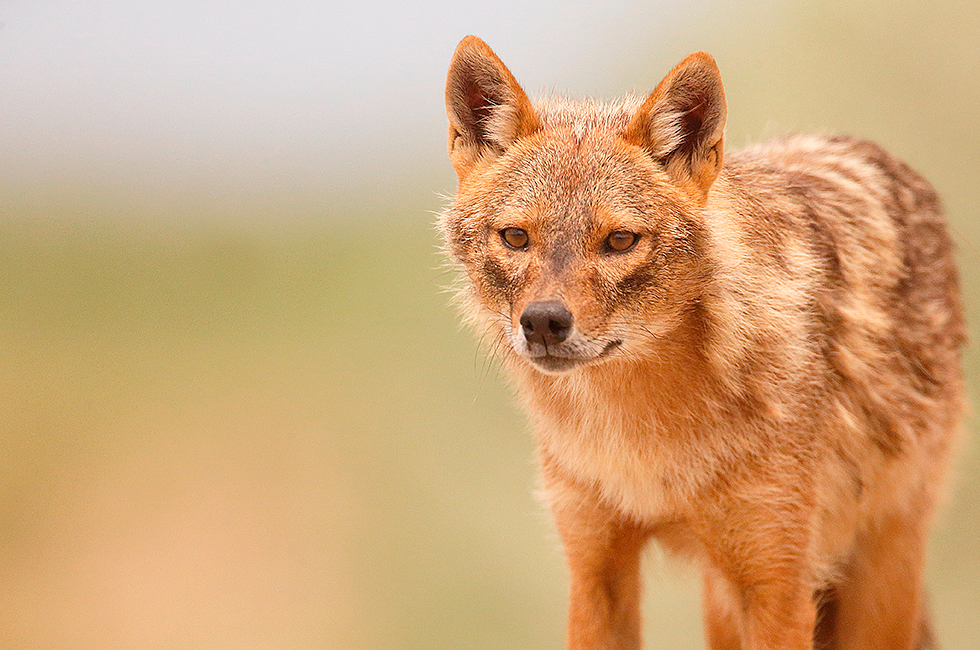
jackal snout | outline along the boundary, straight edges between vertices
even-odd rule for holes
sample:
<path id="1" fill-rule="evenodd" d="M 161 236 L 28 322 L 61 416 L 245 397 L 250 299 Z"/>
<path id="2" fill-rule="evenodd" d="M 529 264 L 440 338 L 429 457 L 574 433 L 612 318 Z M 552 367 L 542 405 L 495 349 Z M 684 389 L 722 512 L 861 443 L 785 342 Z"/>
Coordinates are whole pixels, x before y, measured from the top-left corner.
<path id="1" fill-rule="evenodd" d="M 573 315 L 561 300 L 544 300 L 530 303 L 524 310 L 520 318 L 520 323 L 525 340 L 530 344 L 542 345 L 546 348 L 555 346 L 565 341 L 568 337 L 573 325 Z"/>
<path id="2" fill-rule="evenodd" d="M 575 327 L 576 318 L 569 306 L 560 298 L 542 298 L 531 301 L 523 310 L 509 338 L 514 351 L 525 358 L 537 369 L 548 374 L 562 373 L 604 359 L 624 342 L 606 333 Z"/>

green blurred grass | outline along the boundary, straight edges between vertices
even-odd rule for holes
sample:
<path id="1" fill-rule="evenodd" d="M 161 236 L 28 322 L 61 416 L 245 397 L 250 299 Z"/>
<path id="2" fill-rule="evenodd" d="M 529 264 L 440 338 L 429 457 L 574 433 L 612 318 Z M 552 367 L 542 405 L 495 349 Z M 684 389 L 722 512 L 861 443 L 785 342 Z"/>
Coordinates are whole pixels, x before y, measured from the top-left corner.
<path id="1" fill-rule="evenodd" d="M 521 577 L 545 564 L 560 591 L 560 558 L 545 544 L 529 553 L 521 531 L 531 526 L 544 539 L 549 529 L 532 499 L 531 444 L 495 375 L 459 328 L 439 285 L 448 283 L 428 227 L 314 229 L 275 235 L 205 229 L 168 235 L 125 228 L 31 224 L 0 232 L 0 353 L 6 372 L 0 386 L 2 465 L 0 573 L 0 641 L 4 647 L 463 647 L 525 643 L 529 629 L 560 634 L 561 602 L 528 591 Z"/>

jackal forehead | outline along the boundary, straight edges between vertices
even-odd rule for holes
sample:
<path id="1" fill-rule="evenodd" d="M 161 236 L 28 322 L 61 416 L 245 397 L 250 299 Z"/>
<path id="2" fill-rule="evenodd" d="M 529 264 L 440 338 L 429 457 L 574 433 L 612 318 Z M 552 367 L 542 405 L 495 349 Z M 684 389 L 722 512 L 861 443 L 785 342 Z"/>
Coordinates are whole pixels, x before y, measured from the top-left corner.
<path id="1" fill-rule="evenodd" d="M 657 171 L 651 162 L 625 144 L 617 135 L 594 133 L 581 140 L 569 131 L 545 133 L 533 143 L 509 155 L 496 185 L 501 192 L 497 217 L 502 221 L 516 220 L 524 223 L 531 222 L 543 227 L 549 223 L 564 229 L 574 228 L 585 234 L 595 229 L 638 228 L 650 225 L 650 219 L 663 210 L 664 192 L 658 192 Z"/>

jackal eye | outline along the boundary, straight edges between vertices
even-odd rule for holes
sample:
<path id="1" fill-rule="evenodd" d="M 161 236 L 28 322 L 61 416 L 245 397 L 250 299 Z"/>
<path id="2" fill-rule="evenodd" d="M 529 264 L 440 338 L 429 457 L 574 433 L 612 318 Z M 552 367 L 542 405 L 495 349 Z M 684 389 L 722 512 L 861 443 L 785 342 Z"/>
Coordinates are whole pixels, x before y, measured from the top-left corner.
<path id="1" fill-rule="evenodd" d="M 500 231 L 500 235 L 503 242 L 506 246 L 515 249 L 522 249 L 527 246 L 529 239 L 527 232 L 524 229 L 512 228 L 506 228 Z"/>
<path id="2" fill-rule="evenodd" d="M 639 235 L 626 231 L 616 231 L 607 236 L 606 245 L 610 251 L 619 252 L 625 252 L 634 247 L 639 239 Z"/>

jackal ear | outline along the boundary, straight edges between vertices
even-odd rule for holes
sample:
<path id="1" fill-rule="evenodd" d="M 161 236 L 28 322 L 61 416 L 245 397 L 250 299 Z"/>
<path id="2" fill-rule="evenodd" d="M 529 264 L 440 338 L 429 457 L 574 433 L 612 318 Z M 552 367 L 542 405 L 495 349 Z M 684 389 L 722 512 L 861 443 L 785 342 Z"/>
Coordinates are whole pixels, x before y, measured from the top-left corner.
<path id="1" fill-rule="evenodd" d="M 653 158 L 661 163 L 675 181 L 694 190 L 703 202 L 722 165 L 724 132 L 727 110 L 721 76 L 714 59 L 703 51 L 687 57 L 664 78 L 632 118 L 626 133 L 626 140 L 645 149 Z"/>
<path id="2" fill-rule="evenodd" d="M 517 140 L 539 129 L 538 119 L 527 96 L 511 73 L 484 41 L 474 36 L 467 36 L 458 45 L 448 71 L 445 95 L 449 128 L 449 155 L 461 181 L 480 160 L 498 157 Z"/>

